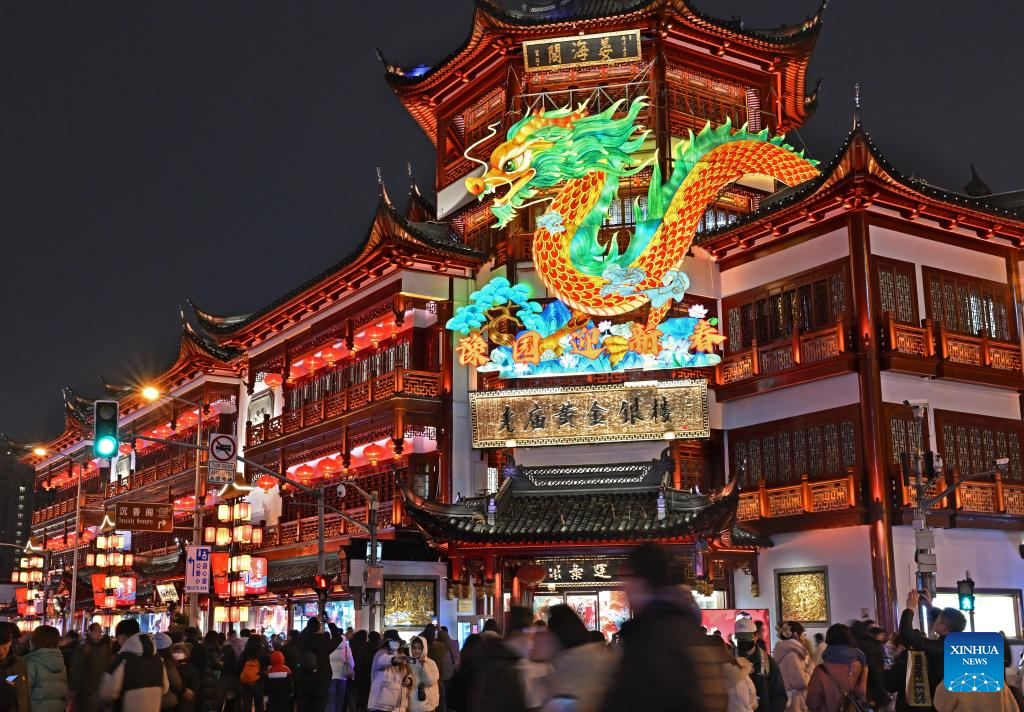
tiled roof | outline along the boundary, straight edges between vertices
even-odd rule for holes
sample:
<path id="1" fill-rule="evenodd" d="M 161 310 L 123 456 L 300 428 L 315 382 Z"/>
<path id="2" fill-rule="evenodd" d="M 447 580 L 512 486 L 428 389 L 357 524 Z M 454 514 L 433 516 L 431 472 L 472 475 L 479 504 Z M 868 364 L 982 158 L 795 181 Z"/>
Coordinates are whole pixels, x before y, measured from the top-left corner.
<path id="1" fill-rule="evenodd" d="M 580 541 L 635 541 L 718 536 L 720 532 L 733 529 L 738 492 L 733 483 L 711 495 L 674 490 L 664 483 L 672 463 L 664 459 L 646 463 L 549 467 L 515 467 L 494 497 L 464 498 L 452 506 L 422 499 L 402 486 L 407 509 L 418 526 L 431 536 L 446 541 L 481 543 L 530 543 Z M 743 545 L 746 532 L 738 532 L 731 541 Z M 663 516 L 659 519 L 659 498 L 664 506 Z"/>

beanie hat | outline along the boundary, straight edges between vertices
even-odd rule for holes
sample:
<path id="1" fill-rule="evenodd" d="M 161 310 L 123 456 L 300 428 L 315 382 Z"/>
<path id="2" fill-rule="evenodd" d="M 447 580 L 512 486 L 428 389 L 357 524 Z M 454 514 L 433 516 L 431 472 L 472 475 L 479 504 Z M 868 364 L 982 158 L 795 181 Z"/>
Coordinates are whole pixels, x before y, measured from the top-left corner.
<path id="1" fill-rule="evenodd" d="M 285 659 L 284 654 L 280 651 L 273 651 L 270 656 L 270 661 L 271 665 L 276 666 L 283 666 L 285 663 Z"/>
<path id="2" fill-rule="evenodd" d="M 158 632 L 153 637 L 153 641 L 155 648 L 159 651 L 169 648 L 173 643 L 170 637 L 164 632 Z"/>

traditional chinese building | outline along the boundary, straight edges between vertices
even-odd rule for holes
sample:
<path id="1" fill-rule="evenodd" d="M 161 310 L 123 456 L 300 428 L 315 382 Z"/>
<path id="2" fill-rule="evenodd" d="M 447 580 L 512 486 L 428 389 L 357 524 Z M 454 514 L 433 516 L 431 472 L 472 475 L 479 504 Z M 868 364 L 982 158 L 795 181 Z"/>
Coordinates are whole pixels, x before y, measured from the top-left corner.
<path id="1" fill-rule="evenodd" d="M 448 552 L 454 580 L 468 577 L 498 596 L 523 601 L 546 595 L 599 610 L 608 582 L 595 580 L 592 565 L 610 563 L 628 545 L 645 538 L 671 544 L 698 590 L 719 592 L 710 605 L 769 609 L 773 618 L 799 619 L 812 628 L 867 615 L 892 627 L 915 566 L 910 520 L 914 497 L 898 465 L 904 451 L 929 448 L 943 454 L 946 484 L 1008 458 L 1004 475 L 968 483 L 936 506 L 939 593 L 946 594 L 967 569 L 1019 635 L 1022 582 L 1016 560 L 1022 525 L 1020 251 L 1024 230 L 1018 194 L 992 195 L 976 178 L 963 194 L 909 178 L 888 163 L 858 120 L 833 159 L 791 182 L 749 170 L 711 196 L 685 261 L 685 297 L 658 315 L 705 320 L 680 333 L 691 345 L 710 338 L 718 353 L 679 359 L 697 368 L 653 368 L 649 360 L 622 369 L 622 352 L 649 352 L 639 338 L 652 332 L 620 327 L 644 322 L 658 294 L 630 316 L 606 308 L 612 292 L 630 301 L 622 273 L 586 271 L 575 293 L 558 265 L 587 263 L 576 247 L 584 227 L 609 260 L 626 251 L 667 210 L 650 186 L 694 165 L 693 150 L 765 128 L 771 137 L 798 127 L 812 115 L 818 95 L 806 87 L 805 70 L 822 24 L 821 13 L 795 26 L 762 32 L 706 16 L 684 1 L 527 3 L 523 10 L 479 0 L 466 42 L 434 65 L 403 66 L 384 60 L 388 82 L 437 148 L 438 214 L 489 259 L 476 274 L 477 290 L 453 323 L 468 398 L 455 398 L 452 491 L 467 496 L 448 506 L 407 493 L 408 510 L 416 524 Z M 599 130 L 582 129 L 597 114 L 614 127 L 629 119 L 638 127 L 630 171 L 600 157 L 595 179 L 556 173 L 538 157 L 569 134 L 578 140 Z M 638 385 L 664 394 L 681 379 L 705 379 L 709 385 L 707 433 L 689 416 L 681 427 L 658 422 L 657 400 L 632 398 Z M 673 504 L 694 486 L 723 500 L 726 482 L 738 489 L 738 525 L 672 529 Z M 574 211 L 609 174 L 617 177 L 617 191 L 602 195 L 597 220 Z M 757 543 L 745 533 L 771 537 L 772 547 L 738 553 L 737 541 Z M 669 475 L 663 483 L 625 477 L 648 467 Z M 576 230 L 571 257 L 554 246 L 567 230 Z M 925 400 L 930 405 L 920 421 L 905 403 Z M 590 292 L 586 275 L 599 275 L 606 290 Z M 610 403 L 594 396 L 607 388 L 619 391 Z M 575 582 L 564 574 L 578 566 L 586 572 Z M 658 360 L 669 350 L 663 325 Z M 667 441 L 671 468 L 658 456 Z M 504 302 L 521 310 L 490 311 Z"/>
<path id="2" fill-rule="evenodd" d="M 340 623 L 417 629 L 434 617 L 462 633 L 511 604 L 569 603 L 607 633 L 629 615 L 617 567 L 630 547 L 643 540 L 665 543 L 704 607 L 757 609 L 816 628 L 866 615 L 891 626 L 914 569 L 910 515 L 915 501 L 898 464 L 909 449 L 941 452 L 948 484 L 1006 458 L 1005 474 L 967 483 L 933 508 L 941 594 L 969 569 L 1001 629 L 1020 632 L 1022 577 L 1013 562 L 1024 539 L 1021 406 L 1020 256 L 1024 233 L 1020 194 L 992 195 L 977 177 L 961 194 L 901 174 L 872 143 L 858 117 L 833 159 L 815 165 L 781 138 L 811 117 L 818 98 L 804 75 L 822 23 L 822 12 L 795 25 L 764 31 L 707 16 L 683 0 L 559 0 L 511 9 L 492 0 L 478 0 L 466 42 L 437 64 L 405 67 L 384 60 L 387 82 L 437 148 L 436 207 L 411 181 L 404 207 L 397 209 L 382 186 L 370 229 L 352 253 L 278 299 L 245 315 L 219 315 L 194 305 L 172 364 L 150 378 L 162 392 L 211 405 L 211 411 L 143 402 L 135 388 L 109 391 L 121 404 L 122 430 L 191 442 L 199 419 L 214 432 L 235 433 L 245 457 L 293 479 L 327 487 L 328 503 L 365 522 L 365 503 L 350 487 L 342 499 L 334 485 L 350 481 L 379 494 L 384 579 L 379 611 L 363 605 L 366 546 L 362 532 L 328 513 L 329 574 L 341 573 L 328 610 Z M 83 569 L 79 609 L 91 609 L 87 543 L 74 526 L 77 479 L 82 478 L 84 526 L 121 502 L 177 502 L 176 532 L 133 536 L 138 609 L 156 604 L 149 589 L 180 582 L 196 496 L 212 518 L 219 502 L 195 486 L 192 453 L 137 441 L 103 470 L 85 455 L 92 401 L 67 389 L 65 428 L 45 450 L 82 459 L 28 455 L 44 494 L 32 517 L 33 535 L 54 552 L 53 571 L 66 570 L 76 549 Z M 266 561 L 266 586 L 247 595 L 247 624 L 275 630 L 301 625 L 313 599 L 317 525 L 312 499 L 249 469 L 251 524 L 262 527 L 263 541 L 245 550 Z M 921 419 L 906 405 L 928 401 Z"/>

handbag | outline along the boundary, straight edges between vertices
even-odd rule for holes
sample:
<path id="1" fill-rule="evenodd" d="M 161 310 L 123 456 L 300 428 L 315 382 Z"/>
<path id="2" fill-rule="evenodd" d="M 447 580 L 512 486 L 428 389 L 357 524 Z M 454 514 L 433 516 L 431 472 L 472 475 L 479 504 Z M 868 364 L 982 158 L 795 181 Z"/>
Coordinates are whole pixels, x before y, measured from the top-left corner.
<path id="1" fill-rule="evenodd" d="M 870 712 L 865 702 L 858 697 L 851 688 L 844 690 L 840 683 L 823 663 L 821 669 L 843 695 L 836 712 Z"/>

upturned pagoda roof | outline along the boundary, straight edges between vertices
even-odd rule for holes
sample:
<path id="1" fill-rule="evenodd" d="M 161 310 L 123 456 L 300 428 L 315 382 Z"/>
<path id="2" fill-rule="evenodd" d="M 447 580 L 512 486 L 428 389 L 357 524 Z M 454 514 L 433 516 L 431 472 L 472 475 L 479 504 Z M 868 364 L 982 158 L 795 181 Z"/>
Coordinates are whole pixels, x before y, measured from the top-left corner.
<path id="1" fill-rule="evenodd" d="M 351 252 L 339 261 L 268 304 L 253 312 L 233 315 L 218 315 L 199 307 L 191 300 L 187 300 L 200 327 L 221 343 L 228 343 L 232 337 L 264 318 L 290 309 L 311 292 L 331 289 L 332 283 L 343 283 L 347 275 L 358 269 L 368 270 L 368 262 L 381 259 L 378 252 L 389 246 L 413 255 L 434 257 L 442 261 L 457 258 L 473 265 L 482 264 L 488 256 L 467 246 L 456 239 L 446 223 L 434 220 L 435 208 L 420 192 L 412 180 L 406 209 L 400 212 L 396 209 L 382 185 L 374 217 L 363 241 Z"/>
<path id="2" fill-rule="evenodd" d="M 898 170 L 874 142 L 858 120 L 835 154 L 814 179 L 779 192 L 762 202 L 760 208 L 723 227 L 704 232 L 694 242 L 717 256 L 765 232 L 784 233 L 788 223 L 803 220 L 809 210 L 821 209 L 819 204 L 831 201 L 850 205 L 847 194 L 855 190 L 865 193 L 860 204 L 874 203 L 898 210 L 904 216 L 914 218 L 926 215 L 945 227 L 975 230 L 980 238 L 1004 237 L 1019 246 L 1024 243 L 1024 208 L 1012 201 L 1000 200 L 1006 194 L 972 196 L 939 187 Z"/>
<path id="3" fill-rule="evenodd" d="M 704 13 L 687 0 L 578 0 L 541 13 L 511 9 L 494 0 L 475 0 L 472 26 L 465 40 L 447 56 L 432 65 L 404 66 L 388 60 L 379 48 L 378 55 L 385 69 L 386 79 L 431 140 L 436 141 L 436 110 L 439 94 L 452 86 L 452 79 L 459 83 L 481 76 L 487 68 L 518 50 L 516 44 L 522 40 L 604 30 L 610 25 L 646 28 L 663 27 L 669 35 L 684 41 L 699 37 L 706 46 L 725 52 L 737 52 L 773 64 L 781 75 L 784 88 L 783 108 L 789 120 L 799 125 L 812 113 L 816 103 L 816 89 L 805 96 L 805 74 L 810 55 L 821 29 L 826 0 L 815 14 L 798 23 L 773 29 L 750 29 L 739 19 L 720 19 Z"/>
<path id="4" fill-rule="evenodd" d="M 646 463 L 512 468 L 499 491 L 494 496 L 461 498 L 453 505 L 422 499 L 400 483 L 405 505 L 415 524 L 431 538 L 447 543 L 476 544 L 596 543 L 694 540 L 698 538 L 719 539 L 724 532 L 733 546 L 770 545 L 770 540 L 740 530 L 734 525 L 739 492 L 734 482 L 709 495 L 672 489 L 665 482 L 673 464 L 665 458 Z M 659 498 L 664 502 L 664 515 L 659 519 Z"/>

